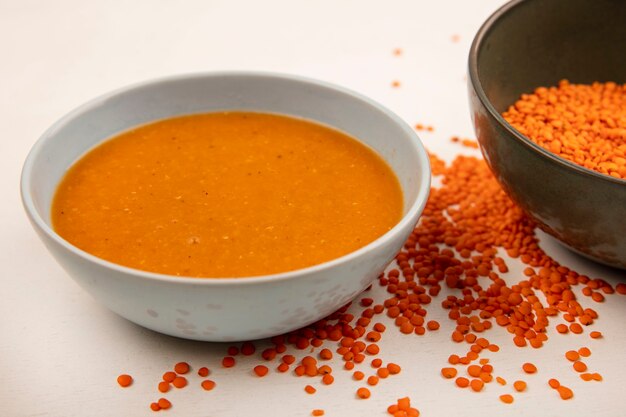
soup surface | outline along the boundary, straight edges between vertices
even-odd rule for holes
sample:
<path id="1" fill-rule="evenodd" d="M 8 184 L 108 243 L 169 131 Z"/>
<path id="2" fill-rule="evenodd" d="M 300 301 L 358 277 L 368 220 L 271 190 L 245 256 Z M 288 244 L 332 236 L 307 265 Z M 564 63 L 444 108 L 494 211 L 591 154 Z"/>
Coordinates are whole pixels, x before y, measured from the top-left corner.
<path id="1" fill-rule="evenodd" d="M 179 276 L 220 278 L 253 276 L 284 272 L 318 264 L 347 254 L 371 242 L 392 228 L 401 219 L 403 203 L 400 185 L 392 170 L 374 151 L 339 131 L 308 121 L 280 115 L 242 112 L 223 112 L 176 117 L 145 125 L 119 135 L 94 148 L 72 166 L 59 185 L 53 202 L 51 215 L 54 229 L 70 243 L 91 254 L 118 264 L 143 270 Z"/>

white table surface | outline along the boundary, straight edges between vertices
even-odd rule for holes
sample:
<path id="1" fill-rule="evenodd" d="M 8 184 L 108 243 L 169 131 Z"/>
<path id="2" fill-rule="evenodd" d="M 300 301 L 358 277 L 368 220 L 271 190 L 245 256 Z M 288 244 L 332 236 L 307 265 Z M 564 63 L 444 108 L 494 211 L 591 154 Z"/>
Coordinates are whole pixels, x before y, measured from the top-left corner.
<path id="1" fill-rule="evenodd" d="M 438 375 L 449 354 L 460 350 L 450 340 L 452 325 L 439 305 L 443 295 L 429 308 L 429 316 L 441 320 L 442 330 L 419 337 L 402 335 L 391 326 L 381 342 L 381 358 L 401 364 L 404 371 L 373 388 L 370 400 L 357 400 L 353 394 L 362 383 L 354 382 L 339 360 L 333 360 L 336 382 L 330 387 L 319 386 L 316 395 L 305 395 L 303 387 L 312 381 L 275 372 L 262 379 L 250 375 L 252 360 L 240 360 L 236 368 L 225 370 L 218 365 L 227 345 L 184 341 L 147 331 L 109 312 L 79 288 L 53 260 L 31 229 L 21 206 L 18 186 L 21 166 L 30 147 L 46 128 L 71 109 L 97 95 L 134 82 L 177 73 L 235 69 L 267 70 L 304 75 L 334 82 L 362 92 L 394 110 L 410 124 L 421 123 L 434 126 L 436 131 L 419 133 L 428 149 L 449 161 L 458 153 L 479 155 L 478 151 L 450 143 L 450 136 L 473 137 L 468 109 L 465 78 L 467 52 L 475 31 L 502 0 L 403 0 L 391 1 L 300 0 L 255 2 L 202 0 L 182 2 L 159 0 L 121 1 L 0 1 L 0 173 L 0 262 L 0 416 L 153 416 L 147 405 L 161 396 L 155 389 L 162 373 L 177 361 L 188 360 L 194 367 L 209 366 L 218 385 L 212 392 L 203 392 L 192 374 L 190 387 L 166 395 L 175 405 L 165 415 L 188 416 L 231 416 L 254 415 L 305 416 L 317 407 L 325 410 L 327 416 L 385 416 L 387 406 L 407 395 L 424 416 L 622 416 L 626 363 L 624 353 L 626 346 L 626 297 L 612 296 L 600 305 L 585 297 L 583 303 L 596 309 L 601 316 L 593 327 L 605 333 L 604 339 L 592 340 L 587 334 L 560 336 L 551 327 L 549 343 L 540 350 L 516 348 L 503 328 L 490 330 L 488 338 L 502 346 L 501 352 L 489 355 L 497 373 L 509 381 L 507 388 L 491 383 L 481 394 L 459 389 Z M 577 271 L 615 283 L 626 278 L 624 272 L 598 266 L 567 251 L 546 236 L 541 243 L 554 258 Z M 592 372 L 601 372 L 604 382 L 582 382 L 563 357 L 565 350 L 589 345 L 593 353 L 586 361 Z M 524 378 L 530 387 L 509 406 L 498 401 L 499 394 L 512 392 L 511 382 Z M 575 391 L 574 400 L 562 401 L 545 383 L 553 375 Z M 120 389 L 114 379 L 123 371 L 132 374 L 136 381 L 130 389 Z M 519 366 L 528 360 L 539 366 L 538 375 L 523 375 Z M 514 262 L 510 279 L 518 279 L 521 266 Z M 394 48 L 402 48 L 403 56 L 393 56 Z M 401 81 L 399 89 L 390 87 L 393 80 Z M 375 289 L 374 297 L 381 301 L 384 295 Z"/>

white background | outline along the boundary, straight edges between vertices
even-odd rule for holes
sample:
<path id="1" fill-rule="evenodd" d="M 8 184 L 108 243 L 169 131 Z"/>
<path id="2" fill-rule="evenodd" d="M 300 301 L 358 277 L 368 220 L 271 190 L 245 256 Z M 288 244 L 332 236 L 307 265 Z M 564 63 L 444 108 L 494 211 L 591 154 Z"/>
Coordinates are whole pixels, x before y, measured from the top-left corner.
<path id="1" fill-rule="evenodd" d="M 0 263 L 0 416 L 130 416 L 153 415 L 147 405 L 161 396 L 155 389 L 162 373 L 179 360 L 188 360 L 194 367 L 209 366 L 218 387 L 209 393 L 198 388 L 199 379 L 192 375 L 190 387 L 166 395 L 175 405 L 166 415 L 187 416 L 231 416 L 254 415 L 307 416 L 315 408 L 323 408 L 328 416 L 383 416 L 395 399 L 409 395 L 423 416 L 589 416 L 622 416 L 626 363 L 624 359 L 626 299 L 616 295 L 599 305 L 584 297 L 583 304 L 596 308 L 601 317 L 593 327 L 606 335 L 603 340 L 591 340 L 587 334 L 560 336 L 551 328 L 547 345 L 539 350 L 514 348 L 509 336 L 500 328 L 489 331 L 489 339 L 503 348 L 490 356 L 496 373 L 510 381 L 507 387 L 489 383 L 481 394 L 459 389 L 438 375 L 449 353 L 462 353 L 449 339 L 452 326 L 436 300 L 428 315 L 441 321 L 442 329 L 422 337 L 402 335 L 391 326 L 381 343 L 383 360 L 402 364 L 402 374 L 381 382 L 367 401 L 354 398 L 359 384 L 334 360 L 336 382 L 327 388 L 315 380 L 274 373 L 261 380 L 251 375 L 252 360 L 241 360 L 236 368 L 225 370 L 218 365 L 228 346 L 174 339 L 139 328 L 101 307 L 75 284 L 50 257 L 26 220 L 19 198 L 19 173 L 26 154 L 39 135 L 58 118 L 90 98 L 127 84 L 176 73 L 236 69 L 267 70 L 303 75 L 338 83 L 366 94 L 389 107 L 411 124 L 422 123 L 436 127 L 434 133 L 419 133 L 427 148 L 450 161 L 456 153 L 480 154 L 449 142 L 451 136 L 473 137 L 468 111 L 465 79 L 467 50 L 480 23 L 503 2 L 494 0 L 351 1 L 305 0 L 251 2 L 225 1 L 16 1 L 0 0 Z M 623 271 L 610 270 L 576 257 L 545 236 L 542 244 L 556 259 L 580 272 L 615 283 L 625 278 Z M 604 382 L 582 382 L 562 355 L 566 350 L 588 345 L 594 353 L 586 361 L 591 371 L 603 374 Z M 545 383 L 552 376 L 574 389 L 575 399 L 564 402 Z M 503 405 L 497 396 L 512 392 L 512 381 L 525 379 L 529 386 L 526 393 L 515 395 L 515 404 Z M 125 371 L 135 376 L 135 384 L 125 391 L 116 385 L 116 376 Z M 527 360 L 539 365 L 539 374 L 524 376 L 519 367 Z M 316 395 L 305 395 L 303 386 L 310 383 L 319 388 Z M 511 278 L 519 280 L 519 265 L 513 263 Z M 394 48 L 403 48 L 403 56 L 393 56 Z M 390 87 L 393 80 L 401 81 L 401 88 Z M 385 295 L 375 291 L 377 301 Z"/>

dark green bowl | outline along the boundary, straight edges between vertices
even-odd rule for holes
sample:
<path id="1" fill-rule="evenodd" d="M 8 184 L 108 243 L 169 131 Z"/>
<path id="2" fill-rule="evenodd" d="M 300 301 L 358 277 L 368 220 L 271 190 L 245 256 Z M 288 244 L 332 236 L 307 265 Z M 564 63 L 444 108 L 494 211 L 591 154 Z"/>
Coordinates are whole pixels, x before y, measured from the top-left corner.
<path id="1" fill-rule="evenodd" d="M 626 269 L 626 181 L 603 175 L 565 160 L 536 145 L 506 122 L 500 115 L 524 93 L 532 92 L 536 87 L 556 85 L 564 77 L 574 83 L 589 83 L 596 81 L 626 82 L 626 0 L 514 0 L 496 11 L 482 26 L 474 39 L 469 56 L 469 75 L 468 84 L 473 123 L 484 157 L 505 191 L 547 232 L 578 253 L 605 264 Z"/>

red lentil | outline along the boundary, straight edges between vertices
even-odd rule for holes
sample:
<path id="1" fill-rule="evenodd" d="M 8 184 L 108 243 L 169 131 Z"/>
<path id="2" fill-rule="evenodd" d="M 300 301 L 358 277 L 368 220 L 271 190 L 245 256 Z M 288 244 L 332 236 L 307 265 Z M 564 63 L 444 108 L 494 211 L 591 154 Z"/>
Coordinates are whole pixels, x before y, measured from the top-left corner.
<path id="1" fill-rule="evenodd" d="M 602 83 L 596 82 L 590 85 L 578 84 L 571 84 L 566 80 L 562 80 L 556 87 L 539 87 L 531 94 L 525 94 L 503 114 L 504 118 L 523 134 L 536 143 L 553 153 L 586 168 L 617 178 L 626 178 L 626 137 L 623 132 L 626 128 L 626 85 L 619 85 L 612 82 Z M 579 117 L 580 112 L 584 112 L 585 117 Z"/>
<path id="2" fill-rule="evenodd" d="M 416 408 L 411 407 L 410 397 L 405 397 L 397 400 L 396 404 L 392 404 L 387 408 L 387 412 L 395 417 L 419 417 L 420 413 Z"/>
<path id="3" fill-rule="evenodd" d="M 514 399 L 514 398 L 512 395 L 508 394 L 503 394 L 505 395 L 500 395 L 500 400 L 504 403 L 509 404 L 513 403 Z"/>
<path id="4" fill-rule="evenodd" d="M 157 402 L 159 408 L 165 410 L 171 408 L 172 405 L 170 401 L 164 398 L 160 398 Z"/>
<path id="5" fill-rule="evenodd" d="M 260 377 L 264 377 L 269 371 L 268 367 L 267 367 L 263 365 L 258 365 L 254 367 L 253 370 L 256 375 Z"/>
<path id="6" fill-rule="evenodd" d="M 198 369 L 197 374 L 201 377 L 207 377 L 210 373 L 209 369 L 206 367 L 202 367 Z"/>
<path id="7" fill-rule="evenodd" d="M 560 385 L 557 389 L 558 392 L 560 396 L 563 400 L 567 400 L 573 397 L 574 394 L 573 393 L 571 389 L 562 385 Z"/>
<path id="8" fill-rule="evenodd" d="M 320 409 L 314 409 L 311 413 L 312 416 L 317 416 L 315 417 L 323 416 L 325 414 L 324 410 Z"/>
<path id="9" fill-rule="evenodd" d="M 467 378 L 463 377 L 457 377 L 455 381 L 456 385 L 461 388 L 465 388 L 469 386 L 469 381 Z"/>
<path id="10" fill-rule="evenodd" d="M 577 361 L 573 363 L 573 367 L 575 371 L 581 373 L 581 372 L 585 372 L 587 370 L 587 366 L 584 362 L 580 361 Z"/>
<path id="11" fill-rule="evenodd" d="M 520 380 L 513 382 L 513 387 L 514 387 L 516 391 L 521 392 L 525 391 L 527 387 L 527 386 L 526 382 Z"/>
<path id="12" fill-rule="evenodd" d="M 529 374 L 532 374 L 537 372 L 537 369 L 535 365 L 531 363 L 524 363 L 522 367 L 523 371 Z"/>
<path id="13" fill-rule="evenodd" d="M 205 380 L 201 382 L 201 386 L 204 390 L 209 391 L 213 389 L 216 385 L 216 384 L 214 381 L 210 380 Z"/>
<path id="14" fill-rule="evenodd" d="M 578 354 L 583 357 L 589 357 L 591 354 L 591 352 L 589 348 L 585 347 L 582 347 L 578 350 Z"/>
<path id="15" fill-rule="evenodd" d="M 170 371 L 163 373 L 162 379 L 167 382 L 172 382 L 177 376 L 175 372 Z"/>
<path id="16" fill-rule="evenodd" d="M 484 382 L 480 379 L 472 379 L 470 383 L 470 386 L 472 390 L 476 392 L 480 392 L 483 388 L 484 386 Z"/>
<path id="17" fill-rule="evenodd" d="M 189 364 L 185 362 L 178 362 L 174 367 L 174 371 L 178 374 L 185 374 L 189 372 L 190 368 Z"/>
<path id="18" fill-rule="evenodd" d="M 450 379 L 455 377 L 457 374 L 457 370 L 454 368 L 449 367 L 445 367 L 441 369 L 441 374 L 442 374 L 444 378 Z"/>
<path id="19" fill-rule="evenodd" d="M 184 388 L 188 383 L 187 379 L 186 378 L 181 376 L 177 376 L 172 382 L 172 385 L 177 388 Z"/>
<path id="20" fill-rule="evenodd" d="M 226 356 L 228 357 L 224 357 L 222 361 L 222 366 L 226 368 L 229 368 L 234 366 L 235 364 L 235 359 L 232 357 Z"/>
<path id="21" fill-rule="evenodd" d="M 309 385 L 306 385 L 304 388 L 305 392 L 307 392 L 309 394 L 313 394 L 317 391 L 316 390 L 313 386 Z"/>
<path id="22" fill-rule="evenodd" d="M 122 374 L 117 377 L 117 381 L 120 386 L 125 388 L 131 385 L 133 381 L 133 379 L 130 375 L 126 374 Z"/>
<path id="23" fill-rule="evenodd" d="M 363 387 L 362 387 L 357 390 L 357 396 L 362 399 L 366 399 L 370 397 L 371 395 L 370 391 L 367 388 Z"/>

